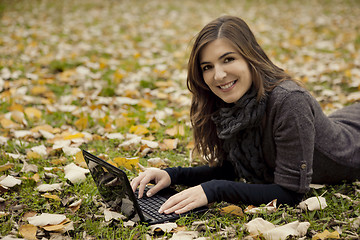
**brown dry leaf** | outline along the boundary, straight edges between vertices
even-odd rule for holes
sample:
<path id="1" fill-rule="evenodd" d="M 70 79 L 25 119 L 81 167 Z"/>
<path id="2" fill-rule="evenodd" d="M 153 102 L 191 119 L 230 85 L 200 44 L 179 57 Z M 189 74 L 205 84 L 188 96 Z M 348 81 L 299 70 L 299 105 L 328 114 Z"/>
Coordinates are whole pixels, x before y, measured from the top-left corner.
<path id="1" fill-rule="evenodd" d="M 52 133 L 55 134 L 53 133 L 57 133 L 61 130 L 58 129 L 55 129 L 51 126 L 47 124 L 43 124 L 45 125 L 40 125 L 35 127 L 30 130 L 30 131 L 35 132 L 39 132 L 41 130 Z"/>
<path id="2" fill-rule="evenodd" d="M 25 125 L 26 122 L 24 113 L 16 110 L 11 112 L 11 116 L 12 120 L 13 120 L 17 123 L 22 124 L 24 123 Z"/>
<path id="3" fill-rule="evenodd" d="M 30 224 L 26 224 L 19 227 L 19 234 L 25 238 L 25 239 L 32 240 L 37 240 L 36 235 L 38 227 L 35 226 Z"/>
<path id="4" fill-rule="evenodd" d="M 271 213 L 275 212 L 277 208 L 276 207 L 277 199 L 274 199 L 265 206 L 263 207 L 256 207 L 252 205 L 249 205 L 244 211 L 245 213 L 254 214 L 262 212 Z"/>
<path id="5" fill-rule="evenodd" d="M 171 136 L 179 136 L 177 135 L 184 136 L 185 134 L 185 129 L 183 125 L 177 125 L 172 128 L 166 130 L 165 133 Z"/>
<path id="6" fill-rule="evenodd" d="M 13 163 L 9 163 L 9 162 L 5 164 L 0 166 L 0 172 L 6 171 L 14 167 L 14 164 Z"/>
<path id="7" fill-rule="evenodd" d="M 44 230 L 49 231 L 62 232 L 70 223 L 71 225 L 71 220 L 67 218 L 65 220 L 58 224 L 54 225 L 50 225 L 42 226 L 42 227 Z"/>
<path id="8" fill-rule="evenodd" d="M 229 205 L 229 206 L 221 208 L 220 210 L 220 214 L 225 215 L 225 214 L 229 214 L 239 216 L 243 216 L 244 214 L 242 210 L 239 206 L 233 205 Z"/>
<path id="9" fill-rule="evenodd" d="M 133 125 L 135 126 L 131 126 L 129 132 L 132 133 L 136 134 L 137 135 L 144 135 L 150 132 L 149 131 L 146 127 L 145 127 L 142 125 Z"/>
<path id="10" fill-rule="evenodd" d="M 37 120 L 41 119 L 42 115 L 42 112 L 39 110 L 33 107 L 27 107 L 29 108 L 25 108 L 24 113 L 25 111 L 26 116 L 30 119 L 34 121 Z"/>
<path id="11" fill-rule="evenodd" d="M 82 117 L 77 120 L 77 122 L 76 120 L 74 124 L 76 128 L 80 131 L 81 131 L 87 128 L 88 124 L 88 117 L 86 116 L 87 117 Z"/>
<path id="12" fill-rule="evenodd" d="M 139 169 L 138 163 L 139 165 L 139 159 L 138 157 L 130 158 L 121 157 L 117 157 L 112 160 L 117 164 L 118 167 L 123 167 L 130 170 L 134 169 L 137 170 Z"/>
<path id="13" fill-rule="evenodd" d="M 316 240 L 333 239 L 340 239 L 339 233 L 337 231 L 331 232 L 330 232 L 327 230 L 326 230 L 321 233 L 319 233 L 315 234 L 312 238 L 312 240 Z"/>
<path id="14" fill-rule="evenodd" d="M 172 150 L 177 148 L 177 145 L 179 140 L 177 139 L 165 139 L 162 141 L 164 142 L 159 144 L 160 150 Z"/>
<path id="15" fill-rule="evenodd" d="M 175 229 L 176 227 L 177 229 L 177 224 L 172 222 L 168 222 L 170 223 L 157 224 L 151 225 L 150 228 L 150 233 L 153 234 L 154 232 L 158 232 L 160 231 L 165 232 L 169 232 Z"/>
<path id="16" fill-rule="evenodd" d="M 73 203 L 69 205 L 69 207 L 74 214 L 77 210 L 79 210 L 80 207 L 82 202 L 82 199 L 81 199 L 77 201 L 76 201 Z"/>
<path id="17" fill-rule="evenodd" d="M 24 112 L 24 107 L 20 104 L 14 103 L 7 109 L 11 112 L 12 111 L 17 111 Z"/>

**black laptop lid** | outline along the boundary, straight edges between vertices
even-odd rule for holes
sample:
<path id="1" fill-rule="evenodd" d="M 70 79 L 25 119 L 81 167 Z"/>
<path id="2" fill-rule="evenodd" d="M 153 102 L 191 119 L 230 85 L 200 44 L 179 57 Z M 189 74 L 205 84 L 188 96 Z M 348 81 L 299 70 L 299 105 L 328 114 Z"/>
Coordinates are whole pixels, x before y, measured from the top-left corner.
<path id="1" fill-rule="evenodd" d="M 97 186 L 98 190 L 102 197 L 104 201 L 111 209 L 115 211 L 120 212 L 126 216 L 129 220 L 136 221 L 144 221 L 144 217 L 140 210 L 134 194 L 131 189 L 129 181 L 125 172 L 115 167 L 101 159 L 83 150 L 83 155 L 86 162 L 93 178 Z"/>

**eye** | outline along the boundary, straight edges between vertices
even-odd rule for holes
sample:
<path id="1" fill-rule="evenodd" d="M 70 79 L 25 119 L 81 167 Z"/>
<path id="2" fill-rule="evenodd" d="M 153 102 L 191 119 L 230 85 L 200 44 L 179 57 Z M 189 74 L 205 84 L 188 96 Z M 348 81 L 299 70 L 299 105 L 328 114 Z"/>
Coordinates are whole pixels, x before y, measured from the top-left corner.
<path id="1" fill-rule="evenodd" d="M 210 65 L 206 65 L 202 67 L 202 70 L 203 72 L 208 70 L 212 68 L 211 67 Z"/>
<path id="2" fill-rule="evenodd" d="M 235 58 L 233 57 L 228 57 L 224 59 L 224 63 L 227 63 L 235 60 Z"/>

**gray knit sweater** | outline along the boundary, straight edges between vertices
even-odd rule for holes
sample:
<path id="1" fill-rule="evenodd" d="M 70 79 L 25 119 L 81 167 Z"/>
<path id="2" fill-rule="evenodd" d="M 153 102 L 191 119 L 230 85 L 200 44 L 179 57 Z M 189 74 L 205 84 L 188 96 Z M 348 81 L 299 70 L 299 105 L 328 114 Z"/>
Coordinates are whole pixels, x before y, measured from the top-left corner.
<path id="1" fill-rule="evenodd" d="M 317 101 L 311 96 L 309 92 L 297 85 L 291 81 L 285 81 L 275 88 L 269 96 L 266 117 L 266 121 L 264 130 L 263 147 L 264 157 L 269 167 L 274 169 L 274 183 L 291 190 L 304 193 L 309 189 L 309 183 L 338 183 L 344 180 L 352 181 L 356 179 L 360 179 L 360 103 L 354 104 L 337 111 L 329 116 L 325 115 Z"/>

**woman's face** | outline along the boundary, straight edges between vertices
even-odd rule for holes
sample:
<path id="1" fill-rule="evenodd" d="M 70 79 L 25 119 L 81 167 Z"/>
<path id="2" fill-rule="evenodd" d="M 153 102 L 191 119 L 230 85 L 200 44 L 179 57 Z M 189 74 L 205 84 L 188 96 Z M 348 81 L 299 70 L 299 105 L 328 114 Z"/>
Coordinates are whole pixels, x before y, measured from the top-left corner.
<path id="1" fill-rule="evenodd" d="M 219 38 L 207 44 L 200 52 L 200 64 L 204 80 L 213 93 L 227 103 L 233 103 L 239 100 L 248 90 L 252 84 L 252 79 L 247 62 L 245 60 L 231 43 L 226 39 Z"/>

